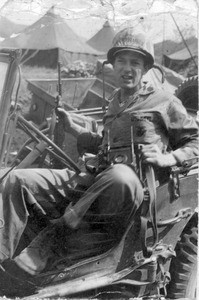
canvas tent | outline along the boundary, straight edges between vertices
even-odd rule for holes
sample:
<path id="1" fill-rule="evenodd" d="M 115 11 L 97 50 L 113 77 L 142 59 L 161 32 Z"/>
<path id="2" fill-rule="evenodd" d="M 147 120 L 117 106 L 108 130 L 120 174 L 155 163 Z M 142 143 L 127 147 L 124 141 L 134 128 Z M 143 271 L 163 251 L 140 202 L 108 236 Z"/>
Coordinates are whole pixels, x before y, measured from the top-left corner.
<path id="1" fill-rule="evenodd" d="M 198 40 L 196 39 L 194 39 L 191 44 L 187 44 L 188 48 L 184 46 L 184 48 L 169 55 L 164 55 L 163 57 L 165 67 L 172 68 L 172 70 L 175 65 L 181 65 L 185 64 L 191 60 L 197 57 L 198 57 Z"/>
<path id="2" fill-rule="evenodd" d="M 36 22 L 30 26 L 25 29 L 22 33 L 17 36 L 13 38 L 5 39 L 0 45 L 2 47 L 13 47 L 23 49 L 23 53 L 21 62 L 31 65 L 36 65 L 48 67 L 52 68 L 56 68 L 58 59 L 64 66 L 74 61 L 79 60 L 90 62 L 95 62 L 98 55 L 103 54 L 98 51 L 94 49 L 87 44 L 78 36 L 73 31 L 62 18 L 58 15 L 54 13 L 54 8 L 51 8 L 45 15 Z"/>
<path id="3" fill-rule="evenodd" d="M 18 24 L 11 21 L 7 18 L 2 16 L 0 18 L 0 37 L 4 38 L 8 38 L 9 37 L 13 34 L 16 34 L 23 31 L 27 26 L 23 24 Z"/>
<path id="4" fill-rule="evenodd" d="M 88 44 L 95 49 L 96 49 L 99 51 L 107 53 L 108 49 L 110 49 L 112 42 L 113 39 L 115 35 L 115 31 L 114 29 L 111 25 L 109 21 L 106 21 L 101 29 L 91 38 L 87 41 Z"/>

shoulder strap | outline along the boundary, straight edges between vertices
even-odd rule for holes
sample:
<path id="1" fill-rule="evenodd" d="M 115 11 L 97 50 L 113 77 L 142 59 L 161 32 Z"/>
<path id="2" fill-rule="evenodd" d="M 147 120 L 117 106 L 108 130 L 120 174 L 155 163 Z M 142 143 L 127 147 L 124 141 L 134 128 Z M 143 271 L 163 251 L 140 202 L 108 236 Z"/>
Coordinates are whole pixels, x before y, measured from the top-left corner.
<path id="1" fill-rule="evenodd" d="M 147 206 L 148 206 L 149 217 L 145 217 L 147 212 L 143 210 L 141 214 L 141 237 L 143 252 L 144 256 L 146 257 L 150 256 L 152 247 L 147 247 L 146 238 L 146 233 L 149 221 L 151 223 L 153 231 L 153 236 L 154 238 L 153 243 L 153 247 L 158 241 L 157 218 L 156 217 L 156 193 L 155 176 L 153 167 L 151 165 L 147 165 L 145 170 L 145 174 L 147 183 L 148 195 L 149 195 L 148 200 Z"/>

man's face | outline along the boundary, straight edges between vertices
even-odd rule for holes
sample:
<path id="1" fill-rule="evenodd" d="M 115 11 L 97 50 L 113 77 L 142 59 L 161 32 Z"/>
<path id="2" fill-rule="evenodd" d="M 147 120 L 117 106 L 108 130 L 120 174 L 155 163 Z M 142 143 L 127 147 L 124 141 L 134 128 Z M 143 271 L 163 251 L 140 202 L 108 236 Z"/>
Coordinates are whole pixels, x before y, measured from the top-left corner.
<path id="1" fill-rule="evenodd" d="M 116 79 L 120 87 L 124 89 L 136 89 L 140 88 L 140 82 L 142 77 L 147 71 L 146 67 L 144 65 L 144 59 L 142 55 L 138 53 L 129 51 L 123 51 L 116 56 L 115 59 L 113 66 Z"/>

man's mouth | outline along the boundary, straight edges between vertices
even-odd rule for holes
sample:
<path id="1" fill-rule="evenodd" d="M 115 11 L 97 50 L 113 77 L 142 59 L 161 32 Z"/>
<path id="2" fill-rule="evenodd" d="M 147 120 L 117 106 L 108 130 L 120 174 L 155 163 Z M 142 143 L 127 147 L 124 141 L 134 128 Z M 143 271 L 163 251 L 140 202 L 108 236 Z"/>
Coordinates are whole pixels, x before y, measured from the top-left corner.
<path id="1" fill-rule="evenodd" d="M 122 75 L 122 78 L 125 80 L 132 80 L 134 78 L 130 75 Z"/>

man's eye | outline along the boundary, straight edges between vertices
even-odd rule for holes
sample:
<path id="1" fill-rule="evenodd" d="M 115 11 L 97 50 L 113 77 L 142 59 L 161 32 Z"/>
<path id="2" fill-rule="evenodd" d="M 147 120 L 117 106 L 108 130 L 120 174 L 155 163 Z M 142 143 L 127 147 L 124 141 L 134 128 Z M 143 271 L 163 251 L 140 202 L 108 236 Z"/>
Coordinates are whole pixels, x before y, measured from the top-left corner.
<path id="1" fill-rule="evenodd" d="M 121 59 L 118 59 L 117 62 L 121 63 L 125 62 Z"/>
<path id="2" fill-rule="evenodd" d="M 140 65 L 139 64 L 139 63 L 140 62 L 135 61 L 131 62 L 131 65 L 136 66 Z"/>

